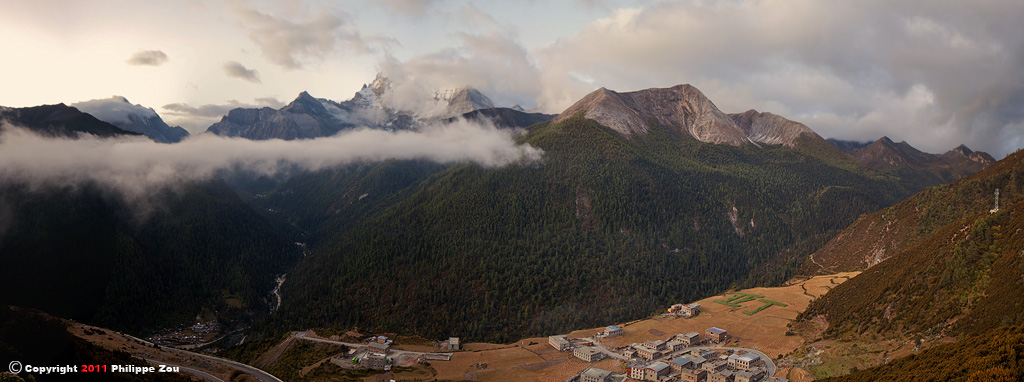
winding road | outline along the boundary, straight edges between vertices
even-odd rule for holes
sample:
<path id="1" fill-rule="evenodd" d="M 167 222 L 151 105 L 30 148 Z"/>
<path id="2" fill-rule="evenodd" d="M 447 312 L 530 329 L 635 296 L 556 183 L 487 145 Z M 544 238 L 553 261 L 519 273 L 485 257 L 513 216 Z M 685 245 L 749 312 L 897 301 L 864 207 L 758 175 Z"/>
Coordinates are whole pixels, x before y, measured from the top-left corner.
<path id="1" fill-rule="evenodd" d="M 198 357 L 224 366 L 244 372 L 253 376 L 262 382 L 283 382 L 282 380 L 262 370 L 255 367 L 226 359 L 180 349 L 160 345 L 159 349 L 161 350 L 180 353 L 186 355 Z M 153 343 L 138 338 L 130 335 L 125 334 L 126 337 L 152 347 Z M 146 359 L 147 362 L 154 363 L 164 363 L 160 361 L 150 359 Z M 212 375 L 208 375 L 215 379 Z M 203 377 L 205 379 L 210 380 L 210 379 Z"/>
<path id="2" fill-rule="evenodd" d="M 366 344 L 335 341 L 312 337 L 306 337 L 306 332 L 297 332 L 292 335 L 298 339 L 345 346 L 352 348 L 367 348 Z M 450 353 L 421 352 L 391 349 L 388 351 L 396 356 L 406 355 L 417 356 L 424 356 L 430 354 L 445 354 L 450 356 Z"/>

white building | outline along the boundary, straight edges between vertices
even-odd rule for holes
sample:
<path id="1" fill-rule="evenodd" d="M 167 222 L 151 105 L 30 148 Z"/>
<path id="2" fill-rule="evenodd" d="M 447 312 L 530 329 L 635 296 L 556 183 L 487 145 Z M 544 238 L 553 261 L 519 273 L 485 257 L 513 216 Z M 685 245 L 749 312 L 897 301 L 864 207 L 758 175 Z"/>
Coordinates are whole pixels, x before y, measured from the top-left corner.
<path id="1" fill-rule="evenodd" d="M 733 354 L 728 357 L 728 364 L 729 366 L 737 369 L 748 370 L 755 366 L 760 359 L 759 356 L 752 353 L 746 353 L 748 354 L 739 355 Z"/>
<path id="2" fill-rule="evenodd" d="M 549 344 L 559 351 L 563 351 L 568 350 L 571 345 L 570 341 L 568 340 L 567 336 L 563 335 L 557 335 L 555 336 L 549 336 Z"/>
<path id="3" fill-rule="evenodd" d="M 601 352 L 594 347 L 588 346 L 582 346 L 574 349 L 574 355 L 578 358 L 586 362 L 595 362 L 600 360 L 604 358 L 605 354 Z"/>
<path id="4" fill-rule="evenodd" d="M 607 337 L 614 337 L 623 335 L 623 329 L 615 325 L 611 325 L 606 328 L 604 332 L 604 336 Z"/>

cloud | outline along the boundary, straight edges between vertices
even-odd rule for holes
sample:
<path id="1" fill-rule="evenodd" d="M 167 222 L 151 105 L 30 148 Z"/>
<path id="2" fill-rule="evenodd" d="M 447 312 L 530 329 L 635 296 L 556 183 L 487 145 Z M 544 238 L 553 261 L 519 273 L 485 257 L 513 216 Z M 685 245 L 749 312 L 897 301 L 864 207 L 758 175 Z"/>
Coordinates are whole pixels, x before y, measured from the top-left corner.
<path id="1" fill-rule="evenodd" d="M 752 108 L 775 112 L 807 124 L 823 135 L 847 139 L 873 140 L 884 134 L 931 152 L 942 152 L 961 142 L 1001 157 L 1017 148 L 1024 136 L 1024 132 L 1011 128 L 1024 122 L 1024 34 L 1019 33 L 1019 20 L 1024 19 L 1024 4 L 1010 0 L 996 0 L 984 4 L 921 0 L 891 2 L 878 0 L 812 1 L 743 0 L 724 2 L 688 1 L 653 3 L 644 7 L 615 10 L 609 17 L 594 21 L 572 37 L 560 39 L 533 52 L 542 74 L 542 89 L 537 99 L 547 112 L 559 112 L 590 91 L 602 86 L 621 91 L 690 83 L 701 89 L 726 112 L 737 112 Z"/>
<path id="2" fill-rule="evenodd" d="M 262 54 L 272 62 L 286 68 L 295 69 L 302 67 L 304 63 L 317 62 L 322 60 L 339 49 L 344 53 L 358 55 L 366 54 L 374 51 L 371 45 L 388 45 L 392 40 L 371 36 L 363 36 L 358 29 L 346 22 L 344 13 L 325 9 L 321 9 L 297 20 L 287 19 L 258 11 L 241 1 L 236 1 L 232 7 L 232 11 L 248 34 L 250 38 L 259 48 Z"/>
<path id="3" fill-rule="evenodd" d="M 130 65 L 160 66 L 168 60 L 168 56 L 163 52 L 159 50 L 138 50 L 125 62 Z"/>
<path id="4" fill-rule="evenodd" d="M 532 105 L 536 97 L 541 91 L 541 74 L 526 49 L 515 38 L 496 32 L 478 34 L 463 33 L 458 35 L 462 45 L 414 57 L 403 62 L 390 57 L 381 64 L 381 72 L 393 81 L 392 101 L 397 108 L 409 110 L 413 107 L 432 97 L 431 91 L 438 89 L 449 89 L 465 87 L 475 88 L 492 98 L 496 105 L 510 106 L 515 104 Z"/>
<path id="5" fill-rule="evenodd" d="M 156 113 L 152 108 L 148 108 L 137 104 L 131 104 L 125 97 L 116 95 L 109 98 L 103 99 L 97 99 L 79 102 L 70 105 L 81 111 L 92 115 L 100 120 L 115 124 L 120 123 L 130 123 L 129 115 L 137 115 L 145 118 L 156 117 Z"/>
<path id="6" fill-rule="evenodd" d="M 436 0 L 379 0 L 372 3 L 383 6 L 393 14 L 402 15 L 414 18 L 420 18 L 426 15 L 429 9 L 442 1 Z"/>
<path id="7" fill-rule="evenodd" d="M 104 139 L 87 136 L 76 139 L 44 137 L 27 130 L 5 124 L 0 135 L 0 178 L 25 182 L 35 187 L 48 185 L 73 186 L 86 182 L 96 182 L 116 189 L 131 199 L 143 197 L 154 187 L 172 186 L 188 181 L 212 178 L 218 170 L 238 168 L 273 175 L 296 166 L 313 171 L 357 162 L 396 159 L 425 159 L 444 163 L 473 162 L 486 167 L 495 167 L 538 160 L 543 156 L 542 151 L 529 145 L 517 145 L 509 131 L 496 129 L 492 124 L 460 120 L 450 124 L 425 126 L 421 131 L 390 132 L 365 128 L 342 132 L 336 136 L 307 140 L 284 141 L 280 140 L 255 141 L 239 138 L 229 138 L 208 134 L 192 136 L 176 144 L 160 144 L 139 137 Z"/>
<path id="8" fill-rule="evenodd" d="M 466 24 L 472 28 L 494 28 L 501 27 L 501 24 L 492 16 L 470 3 L 464 3 L 456 14 L 458 20 Z"/>
<path id="9" fill-rule="evenodd" d="M 223 68 L 226 74 L 230 77 L 242 79 L 256 84 L 262 83 L 258 71 L 250 69 L 248 69 L 240 63 L 235 61 L 224 62 Z"/>

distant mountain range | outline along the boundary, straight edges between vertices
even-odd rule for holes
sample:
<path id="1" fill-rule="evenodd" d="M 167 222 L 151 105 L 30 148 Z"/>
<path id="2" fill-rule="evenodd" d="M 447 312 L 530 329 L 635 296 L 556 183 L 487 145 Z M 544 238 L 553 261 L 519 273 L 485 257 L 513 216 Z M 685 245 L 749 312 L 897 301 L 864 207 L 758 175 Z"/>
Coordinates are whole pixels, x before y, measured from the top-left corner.
<path id="1" fill-rule="evenodd" d="M 174 143 L 180 141 L 189 135 L 187 131 L 179 126 L 168 126 L 153 109 L 136 104 L 131 104 L 125 97 L 116 96 L 106 99 L 98 99 L 76 103 L 70 105 L 101 120 L 114 125 L 124 130 L 145 135 L 157 142 L 164 143 Z"/>
<path id="2" fill-rule="evenodd" d="M 417 105 L 417 111 L 399 106 L 400 102 L 393 100 L 391 81 L 379 74 L 372 83 L 366 85 L 348 101 L 338 102 L 312 96 L 304 91 L 292 102 L 279 110 L 268 108 L 253 109 L 237 108 L 232 110 L 220 121 L 211 126 L 207 131 L 219 135 L 261 140 L 268 139 L 307 139 L 334 135 L 343 130 L 362 126 L 381 129 L 396 130 L 411 129 L 430 121 L 440 121 L 478 110 L 494 108 L 493 101 L 474 88 L 462 88 L 434 91 L 432 97 L 428 99 L 406 101 Z"/>
<path id="3" fill-rule="evenodd" d="M 922 181 L 929 182 L 947 183 L 974 173 L 996 162 L 988 153 L 971 151 L 967 146 L 961 145 L 942 154 L 931 154 L 920 151 L 905 142 L 896 143 L 887 137 L 883 137 L 873 142 L 867 143 L 829 139 L 829 142 L 855 158 L 861 163 L 873 169 L 887 173 L 895 173 L 905 177 L 912 176 L 921 178 Z"/>
<path id="4" fill-rule="evenodd" d="M 200 312 L 215 312 L 224 320 L 245 320 L 270 309 L 266 294 L 272 288 L 274 276 L 281 273 L 302 255 L 283 230 L 252 210 L 225 183 L 217 179 L 205 181 L 184 181 L 169 187 L 147 190 L 144 212 L 103 184 L 88 182 L 73 184 L 31 185 L 17 178 L 0 177 L 0 262 L 15 271 L 0 279 L 0 288 L 18 293 L 0 293 L 0 306 L 7 304 L 40 309 L 65 317 L 139 332 L 188 322 Z M 88 135 L 110 138 L 140 135 L 126 131 L 67 105 L 62 104 L 23 108 L 0 108 L 0 118 L 42 135 L 72 138 Z"/>

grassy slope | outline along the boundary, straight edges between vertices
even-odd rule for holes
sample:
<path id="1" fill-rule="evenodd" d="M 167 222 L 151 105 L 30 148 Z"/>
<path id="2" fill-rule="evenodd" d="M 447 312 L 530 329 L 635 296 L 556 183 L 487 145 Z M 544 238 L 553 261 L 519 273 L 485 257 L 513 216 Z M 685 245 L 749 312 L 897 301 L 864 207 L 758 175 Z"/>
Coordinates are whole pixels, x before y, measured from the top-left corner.
<path id="1" fill-rule="evenodd" d="M 1024 376 L 1024 326 L 1008 326 L 1003 328 L 989 330 L 976 336 L 969 337 L 957 342 L 938 346 L 884 365 L 860 371 L 844 376 L 823 380 L 833 382 L 888 381 L 896 382 L 909 381 L 937 381 L 1002 382 L 1020 381 Z"/>
<path id="2" fill-rule="evenodd" d="M 907 335 L 975 334 L 1002 325 L 1024 323 L 1024 297 L 1020 293 L 1024 236 L 1024 209 L 1019 203 L 1024 176 L 1024 152 L 1017 152 L 976 175 L 948 186 L 927 190 L 882 213 L 890 216 L 911 206 L 917 206 L 916 227 L 919 231 L 934 232 L 908 249 L 873 267 L 812 303 L 803 316 L 825 315 L 832 324 L 827 335 L 836 336 L 847 333 L 879 332 L 896 336 Z M 1003 209 L 993 215 L 970 196 L 989 194 L 996 187 L 1003 188 Z M 907 221 L 902 216 L 892 216 L 895 222 Z"/>
<path id="3" fill-rule="evenodd" d="M 929 188 L 912 197 L 887 209 L 863 216 L 813 254 L 815 262 L 807 261 L 801 269 L 801 273 L 810 274 L 823 271 L 828 272 L 857 270 L 864 269 L 870 260 L 872 264 L 880 260 L 903 252 L 928 239 L 946 224 L 991 208 L 993 201 L 993 193 L 996 188 L 1001 188 L 1003 203 L 1015 200 L 1024 188 L 1024 177 L 1020 176 L 1019 164 L 1021 153 L 1018 152 L 972 176 L 959 180 L 953 184 Z M 824 271 L 817 264 L 824 266 Z"/>

